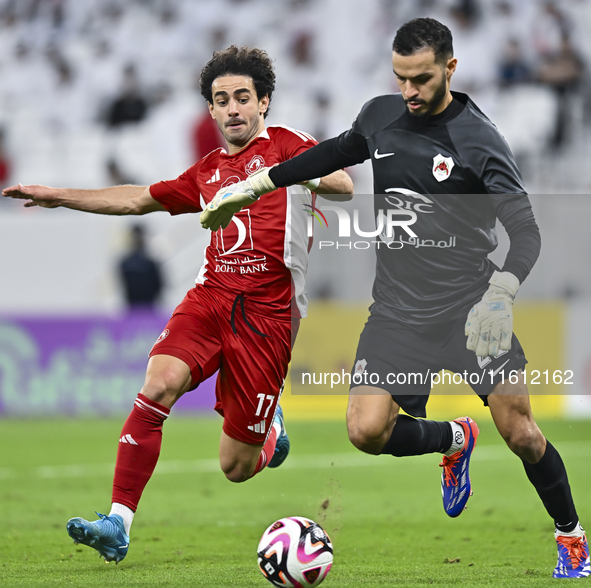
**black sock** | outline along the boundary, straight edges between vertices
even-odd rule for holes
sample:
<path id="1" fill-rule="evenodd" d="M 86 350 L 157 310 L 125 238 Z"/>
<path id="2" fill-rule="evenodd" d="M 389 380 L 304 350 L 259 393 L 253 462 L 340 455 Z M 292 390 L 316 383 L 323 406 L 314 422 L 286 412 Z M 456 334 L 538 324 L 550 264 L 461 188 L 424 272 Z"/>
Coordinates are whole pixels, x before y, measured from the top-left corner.
<path id="1" fill-rule="evenodd" d="M 452 442 L 452 428 L 449 422 L 440 422 L 414 418 L 404 415 L 399 415 L 390 438 L 382 449 L 381 454 L 390 454 L 398 457 L 424 454 L 437 452 L 442 453 L 448 450 Z"/>
<path id="2" fill-rule="evenodd" d="M 546 449 L 542 458 L 535 465 L 523 461 L 525 470 L 529 480 L 533 484 L 543 503 L 548 513 L 553 519 L 557 530 L 568 533 L 576 527 L 578 519 L 568 480 L 566 469 L 560 456 L 556 449 L 547 441 Z"/>

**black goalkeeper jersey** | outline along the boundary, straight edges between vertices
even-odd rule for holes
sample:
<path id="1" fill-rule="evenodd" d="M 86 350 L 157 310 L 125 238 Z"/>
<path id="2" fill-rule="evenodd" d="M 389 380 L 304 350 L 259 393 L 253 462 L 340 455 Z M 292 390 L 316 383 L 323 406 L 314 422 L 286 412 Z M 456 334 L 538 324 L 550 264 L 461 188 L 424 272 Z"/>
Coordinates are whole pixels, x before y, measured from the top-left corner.
<path id="1" fill-rule="evenodd" d="M 465 316 L 468 309 L 480 299 L 496 266 L 487 257 L 497 247 L 496 218 L 500 220 L 510 236 L 511 246 L 503 270 L 513 272 L 522 283 L 538 256 L 540 244 L 539 233 L 521 177 L 510 149 L 496 128 L 466 95 L 454 92 L 452 102 L 442 113 L 424 119 L 410 115 L 401 94 L 381 96 L 366 103 L 350 130 L 273 169 L 269 175 L 277 186 L 287 185 L 313 177 L 320 177 L 371 158 L 374 178 L 374 202 L 377 219 L 390 208 L 413 212 L 417 219 L 411 227 L 416 238 L 399 228 L 389 237 L 384 231 L 376 248 L 377 264 L 373 293 L 374 301 L 371 311 L 410 324 L 439 323 Z"/>

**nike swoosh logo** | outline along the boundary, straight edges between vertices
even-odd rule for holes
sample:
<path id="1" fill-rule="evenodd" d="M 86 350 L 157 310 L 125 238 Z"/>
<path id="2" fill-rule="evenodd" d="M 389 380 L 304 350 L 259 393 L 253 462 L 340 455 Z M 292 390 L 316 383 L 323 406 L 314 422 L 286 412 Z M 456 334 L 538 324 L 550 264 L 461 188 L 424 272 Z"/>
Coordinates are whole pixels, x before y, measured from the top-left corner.
<path id="1" fill-rule="evenodd" d="M 381 153 L 383 154 L 378 153 L 378 149 L 376 149 L 374 153 L 374 157 L 375 159 L 379 159 L 395 155 L 395 153 Z"/>
<path id="2" fill-rule="evenodd" d="M 502 364 L 502 365 L 492 372 L 491 377 L 491 379 L 494 378 L 499 371 L 511 360 L 509 359 Z"/>

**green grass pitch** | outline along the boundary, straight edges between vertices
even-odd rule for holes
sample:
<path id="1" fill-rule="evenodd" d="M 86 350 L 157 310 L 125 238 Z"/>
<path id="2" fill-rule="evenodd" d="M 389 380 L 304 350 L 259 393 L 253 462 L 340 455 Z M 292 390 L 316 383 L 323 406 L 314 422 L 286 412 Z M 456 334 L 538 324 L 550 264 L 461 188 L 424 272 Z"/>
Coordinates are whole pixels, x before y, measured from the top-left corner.
<path id="1" fill-rule="evenodd" d="M 333 569 L 323 585 L 329 588 L 376 586 L 555 586 L 558 581 L 550 577 L 557 558 L 552 524 L 524 473 L 521 464 L 502 443 L 489 420 L 480 421 L 481 435 L 472 461 L 471 475 L 475 493 L 466 512 L 453 521 L 445 515 L 441 506 L 439 455 L 403 458 L 365 456 L 348 444 L 344 422 L 290 422 L 286 414 L 293 452 L 278 470 L 269 470 L 243 484 L 228 483 L 216 464 L 221 421 L 217 418 L 192 418 L 173 415 L 165 425 L 161 461 L 145 492 L 133 526 L 129 554 L 122 563 L 105 565 L 91 548 L 75 546 L 64 530 L 66 521 L 74 515 L 94 519 L 94 510 L 109 511 L 111 479 L 121 420 L 0 420 L 0 586 L 145 586 L 270 587 L 256 567 L 256 547 L 263 530 L 277 518 L 294 515 L 308 516 L 323 525 L 333 540 L 336 555 Z M 582 524 L 591 526 L 591 439 L 589 421 L 547 421 L 540 425 L 564 456 Z"/>

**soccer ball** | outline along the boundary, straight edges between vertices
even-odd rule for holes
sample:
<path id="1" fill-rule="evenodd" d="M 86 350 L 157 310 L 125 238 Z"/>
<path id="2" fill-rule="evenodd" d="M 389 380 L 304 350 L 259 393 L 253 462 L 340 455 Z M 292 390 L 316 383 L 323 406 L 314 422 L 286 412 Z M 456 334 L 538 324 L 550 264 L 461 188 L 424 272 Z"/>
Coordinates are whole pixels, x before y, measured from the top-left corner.
<path id="1" fill-rule="evenodd" d="M 302 517 L 289 517 L 278 520 L 274 523 L 264 532 L 257 549 L 259 569 L 273 586 L 291 588 L 316 587 L 322 582 L 330 570 L 333 562 L 333 547 L 329 537 L 320 525 L 309 519 Z"/>

